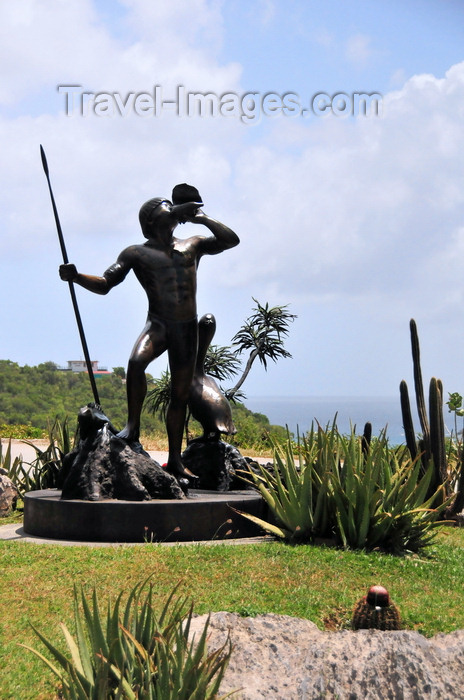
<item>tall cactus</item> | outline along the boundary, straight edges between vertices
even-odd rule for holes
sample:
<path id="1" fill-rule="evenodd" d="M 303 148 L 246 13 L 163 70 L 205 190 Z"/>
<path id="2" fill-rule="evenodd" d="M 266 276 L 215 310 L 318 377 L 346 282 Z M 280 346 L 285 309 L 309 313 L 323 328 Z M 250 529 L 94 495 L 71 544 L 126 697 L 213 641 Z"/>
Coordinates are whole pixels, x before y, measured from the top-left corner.
<path id="1" fill-rule="evenodd" d="M 416 458 L 418 452 L 410 404 L 409 397 L 408 387 L 406 382 L 403 379 L 400 384 L 400 392 L 401 408 L 403 419 L 403 425 L 406 439 L 406 443 L 413 460 Z"/>
<path id="2" fill-rule="evenodd" d="M 445 444 L 443 409 L 443 388 L 441 380 L 435 378 L 431 379 L 429 390 L 429 404 L 430 424 L 428 419 L 424 394 L 420 358 L 420 349 L 416 323 L 411 318 L 410 327 L 416 401 L 417 409 L 422 431 L 422 437 L 417 446 L 409 399 L 408 387 L 404 379 L 400 384 L 401 407 L 407 447 L 413 459 L 420 453 L 424 472 L 432 458 L 434 465 L 434 477 L 429 488 L 429 495 L 432 495 L 440 484 L 444 484 L 447 480 L 447 464 Z"/>
<path id="3" fill-rule="evenodd" d="M 370 422 L 366 422 L 364 428 L 362 439 L 362 448 L 363 454 L 367 455 L 369 453 L 372 436 L 372 425 Z"/>
<path id="4" fill-rule="evenodd" d="M 430 442 L 432 455 L 435 467 L 435 471 L 440 483 L 444 483 L 447 479 L 447 465 L 443 411 L 443 388 L 441 380 L 432 377 L 430 382 L 429 399 L 430 429 Z"/>
<path id="5" fill-rule="evenodd" d="M 420 448 L 424 455 L 423 461 L 426 466 L 431 458 L 430 432 L 429 423 L 427 417 L 420 360 L 420 349 L 416 323 L 414 319 L 410 319 L 411 346 L 412 350 L 414 379 L 416 399 L 417 410 L 422 431 L 422 439 L 420 443 Z"/>

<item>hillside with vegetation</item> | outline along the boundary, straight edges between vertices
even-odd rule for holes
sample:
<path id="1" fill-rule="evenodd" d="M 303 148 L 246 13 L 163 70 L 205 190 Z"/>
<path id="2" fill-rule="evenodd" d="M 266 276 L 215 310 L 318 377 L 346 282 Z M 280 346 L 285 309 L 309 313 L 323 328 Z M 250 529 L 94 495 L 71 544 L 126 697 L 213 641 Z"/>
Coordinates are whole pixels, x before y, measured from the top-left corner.
<path id="1" fill-rule="evenodd" d="M 22 366 L 9 360 L 0 360 L 0 437 L 7 437 L 11 435 L 10 426 L 23 425 L 45 430 L 56 417 L 63 421 L 67 416 L 72 423 L 80 408 L 93 400 L 92 393 L 87 373 L 81 372 L 63 371 L 53 362 L 42 363 L 37 366 Z M 285 430 L 278 426 L 271 426 L 266 416 L 249 411 L 242 403 L 232 404 L 233 418 L 239 432 L 233 441 L 238 447 L 267 446 L 269 442 L 269 434 L 273 433 L 277 437 L 283 437 Z M 126 389 L 122 377 L 117 373 L 95 377 L 103 410 L 117 428 L 124 426 L 126 419 Z M 165 429 L 162 419 L 148 411 L 144 411 L 142 417 L 142 431 L 146 434 L 165 434 Z M 202 431 L 193 421 L 189 428 L 196 434 Z"/>

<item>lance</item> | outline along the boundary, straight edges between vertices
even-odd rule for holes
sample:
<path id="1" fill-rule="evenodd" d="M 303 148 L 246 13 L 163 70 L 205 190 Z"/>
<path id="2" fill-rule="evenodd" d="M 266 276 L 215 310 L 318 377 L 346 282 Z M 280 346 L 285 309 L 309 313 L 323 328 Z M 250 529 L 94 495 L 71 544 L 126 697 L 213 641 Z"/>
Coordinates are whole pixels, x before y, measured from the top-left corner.
<path id="1" fill-rule="evenodd" d="M 93 371 L 87 344 L 82 323 L 73 282 L 69 281 L 68 283 L 73 307 L 80 337 L 85 360 L 90 381 L 95 403 L 100 404 L 98 392 Z M 45 153 L 41 144 L 40 149 L 42 162 L 49 189 L 54 216 L 60 245 L 64 264 L 68 264 L 69 261 L 59 218 L 50 181 L 48 165 Z"/>

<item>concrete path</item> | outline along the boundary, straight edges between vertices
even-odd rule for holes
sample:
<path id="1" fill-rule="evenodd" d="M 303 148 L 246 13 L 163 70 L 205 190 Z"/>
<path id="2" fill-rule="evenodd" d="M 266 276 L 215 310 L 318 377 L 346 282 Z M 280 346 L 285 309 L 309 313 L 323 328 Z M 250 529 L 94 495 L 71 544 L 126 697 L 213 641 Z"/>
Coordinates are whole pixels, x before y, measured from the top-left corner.
<path id="1" fill-rule="evenodd" d="M 20 455 L 25 462 L 32 462 L 36 457 L 36 450 L 30 445 L 25 444 L 22 440 L 11 440 L 11 451 L 13 459 Z M 166 463 L 168 458 L 168 451 L 156 451 L 148 450 L 149 456 L 163 466 Z M 48 440 L 35 440 L 30 442 L 32 442 L 40 448 L 45 449 L 49 444 Z M 264 457 L 252 457 L 258 462 L 265 464 L 270 461 L 270 458 Z M 3 453 L 4 455 L 8 447 L 8 440 L 4 438 L 2 440 L 2 447 Z"/>
<path id="2" fill-rule="evenodd" d="M 91 542 L 57 540 L 49 538 L 42 538 L 29 535 L 25 533 L 22 524 L 18 523 L 17 523 L 0 526 L 0 540 L 7 541 L 22 541 L 40 544 L 54 544 L 64 546 L 82 546 L 103 547 L 112 546 L 116 547 L 121 546 L 134 546 L 133 544 L 130 545 L 126 543 L 117 544 L 113 543 Z M 136 547 L 143 543 L 135 543 Z"/>
<path id="3" fill-rule="evenodd" d="M 17 542 L 21 541 L 29 543 L 66 546 L 112 547 L 135 547 L 146 546 L 146 542 L 134 543 L 87 542 L 85 541 L 74 541 L 60 540 L 49 538 L 43 538 L 29 535 L 25 533 L 22 524 L 16 523 L 0 526 L 0 541 L 6 541 Z M 230 545 L 263 543 L 271 539 L 268 535 L 261 537 L 256 537 L 237 539 L 218 540 L 177 542 L 160 542 L 154 544 L 166 547 L 197 545 L 199 544 L 209 546 L 224 544 Z"/>
<path id="4" fill-rule="evenodd" d="M 36 458 L 37 454 L 33 446 L 26 444 L 20 440 L 15 440 L 11 439 L 11 450 L 12 458 L 21 457 L 26 462 L 31 462 Z M 161 465 L 167 462 L 168 455 L 167 451 L 149 451 L 150 456 Z M 49 443 L 48 440 L 36 440 L 31 441 L 41 449 L 46 449 Z M 3 454 L 5 455 L 9 443 L 8 439 L 2 438 L 2 446 Z"/>
<path id="5" fill-rule="evenodd" d="M 11 439 L 11 453 L 13 461 L 17 457 L 21 457 L 26 462 L 32 462 L 36 457 L 36 450 L 31 446 L 26 444 L 20 440 L 15 440 Z M 6 438 L 2 438 L 2 451 L 4 457 L 5 455 L 10 441 Z M 33 442 L 41 449 L 45 449 L 48 445 L 48 441 L 41 441 L 37 440 Z"/>

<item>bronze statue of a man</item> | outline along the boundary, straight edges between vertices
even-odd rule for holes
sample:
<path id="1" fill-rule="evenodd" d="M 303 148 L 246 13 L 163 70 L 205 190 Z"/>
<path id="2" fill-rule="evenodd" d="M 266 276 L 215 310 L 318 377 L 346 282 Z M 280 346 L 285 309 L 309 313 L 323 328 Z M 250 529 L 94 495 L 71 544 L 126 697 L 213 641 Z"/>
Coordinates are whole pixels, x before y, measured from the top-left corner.
<path id="1" fill-rule="evenodd" d="M 196 200 L 174 205 L 167 199 L 157 198 L 149 200 L 140 208 L 139 219 L 146 242 L 130 246 L 121 252 L 116 262 L 99 277 L 79 273 L 73 264 L 59 266 L 61 279 L 74 282 L 95 293 L 106 294 L 123 280 L 132 269 L 148 297 L 148 315 L 147 322 L 135 344 L 128 363 L 127 380 L 128 422 L 118 436 L 130 442 L 139 442 L 140 418 L 147 387 L 145 371 L 149 364 L 167 350 L 171 375 L 171 394 L 166 421 L 169 446 L 168 471 L 177 476 L 189 476 L 181 461 L 182 441 L 187 402 L 196 362 L 198 339 L 196 296 L 197 266 L 202 255 L 214 255 L 237 245 L 240 239 L 230 228 L 206 215 L 201 209 L 201 197 Z M 212 233 L 208 236 L 196 235 L 184 240 L 173 236 L 177 224 L 186 222 L 203 225 Z M 183 184 L 184 191 L 198 191 Z"/>

